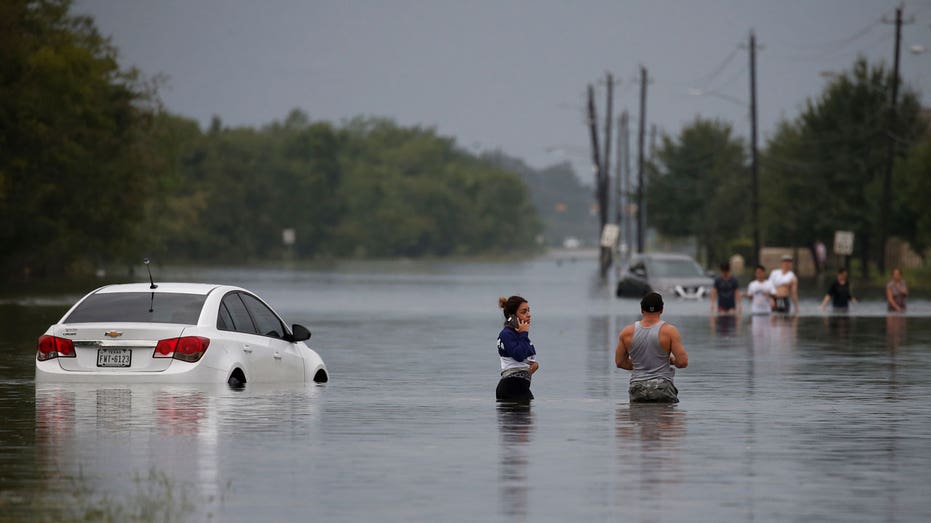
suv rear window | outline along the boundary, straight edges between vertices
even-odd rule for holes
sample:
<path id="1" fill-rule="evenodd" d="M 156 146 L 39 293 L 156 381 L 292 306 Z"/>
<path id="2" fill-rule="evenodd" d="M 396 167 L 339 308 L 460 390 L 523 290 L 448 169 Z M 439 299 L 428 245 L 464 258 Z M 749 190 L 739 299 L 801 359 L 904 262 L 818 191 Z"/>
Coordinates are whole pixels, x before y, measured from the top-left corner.
<path id="1" fill-rule="evenodd" d="M 65 319 L 63 323 L 129 322 L 173 323 L 195 325 L 198 320 L 207 295 L 200 294 L 133 292 L 129 293 L 102 293 L 89 296 L 73 311 Z"/>

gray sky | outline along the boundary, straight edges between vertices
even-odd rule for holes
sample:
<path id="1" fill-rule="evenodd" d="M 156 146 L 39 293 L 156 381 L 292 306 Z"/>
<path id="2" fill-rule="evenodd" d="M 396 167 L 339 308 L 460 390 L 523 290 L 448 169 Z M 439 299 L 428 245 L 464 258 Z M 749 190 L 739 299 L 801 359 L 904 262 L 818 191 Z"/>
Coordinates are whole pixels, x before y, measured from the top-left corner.
<path id="1" fill-rule="evenodd" d="M 301 107 L 314 119 L 338 122 L 360 115 L 390 117 L 401 124 L 433 127 L 469 150 L 501 149 L 538 167 L 565 160 L 572 161 L 583 180 L 590 177 L 587 129 L 583 119 L 586 84 L 596 81 L 599 118 L 603 128 L 606 70 L 617 75 L 614 110 L 628 109 L 636 123 L 639 103 L 637 77 L 640 63 L 649 69 L 647 121 L 672 135 L 698 115 L 731 121 L 738 135 L 749 137 L 749 60 L 746 45 L 751 28 L 762 48 L 758 55 L 758 98 L 761 146 L 781 118 L 794 118 L 808 97 L 817 96 L 827 81 L 822 73 L 849 68 L 858 54 L 892 63 L 895 25 L 882 23 L 882 17 L 892 20 L 898 0 L 781 0 L 449 1 L 405 0 L 383 1 L 335 0 L 75 0 L 75 12 L 93 15 L 99 29 L 120 49 L 123 65 L 137 65 L 146 75 L 166 74 L 169 82 L 160 92 L 167 109 L 206 123 L 216 114 L 228 125 L 260 125 L 284 118 L 290 109 Z M 905 1 L 905 15 L 916 20 L 903 28 L 901 74 L 908 85 L 923 92 L 923 104 L 931 105 L 931 52 L 918 55 L 908 52 L 912 44 L 931 48 L 931 0 Z M 717 94 L 688 95 L 690 89 L 703 89 Z"/>

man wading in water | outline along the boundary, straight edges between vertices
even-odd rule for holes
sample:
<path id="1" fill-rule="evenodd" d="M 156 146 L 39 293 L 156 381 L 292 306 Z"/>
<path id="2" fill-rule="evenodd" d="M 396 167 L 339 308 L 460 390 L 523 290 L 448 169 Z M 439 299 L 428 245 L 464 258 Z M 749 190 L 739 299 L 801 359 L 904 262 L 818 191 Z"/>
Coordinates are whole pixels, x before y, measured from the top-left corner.
<path id="1" fill-rule="evenodd" d="M 675 371 L 673 367 L 684 368 L 688 366 L 688 356 L 682 344 L 679 331 L 672 325 L 660 319 L 663 309 L 663 301 L 661 296 L 655 292 L 647 295 L 641 301 L 642 319 L 624 328 L 620 334 L 615 356 L 616 367 L 632 371 L 629 388 L 630 402 L 678 403 L 678 391 L 673 382 Z"/>

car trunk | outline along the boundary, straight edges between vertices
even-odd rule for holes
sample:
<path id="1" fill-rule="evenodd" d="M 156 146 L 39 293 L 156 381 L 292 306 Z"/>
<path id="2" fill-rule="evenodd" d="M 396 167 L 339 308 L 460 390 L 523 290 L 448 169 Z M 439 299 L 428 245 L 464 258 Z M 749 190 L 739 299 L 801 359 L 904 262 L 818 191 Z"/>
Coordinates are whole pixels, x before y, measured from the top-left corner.
<path id="1" fill-rule="evenodd" d="M 77 324 L 58 325 L 53 330 L 55 336 L 71 339 L 74 343 L 76 358 L 57 358 L 63 370 L 69 371 L 122 372 L 157 372 L 166 370 L 172 363 L 172 358 L 154 358 L 153 354 L 158 340 L 176 338 L 182 334 L 186 326 L 175 324 Z"/>

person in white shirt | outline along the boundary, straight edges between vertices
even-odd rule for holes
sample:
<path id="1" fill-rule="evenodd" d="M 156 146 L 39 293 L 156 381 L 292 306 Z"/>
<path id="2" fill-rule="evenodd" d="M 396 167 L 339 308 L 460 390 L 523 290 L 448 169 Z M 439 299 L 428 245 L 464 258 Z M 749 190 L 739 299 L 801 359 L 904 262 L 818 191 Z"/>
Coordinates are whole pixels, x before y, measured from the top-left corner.
<path id="1" fill-rule="evenodd" d="M 751 314 L 755 315 L 762 314 L 769 314 L 775 306 L 775 298 L 776 290 L 772 283 L 767 279 L 765 269 L 762 265 L 757 265 L 755 269 L 755 280 L 748 285 L 747 292 L 744 297 L 752 300 L 751 305 Z"/>
<path id="2" fill-rule="evenodd" d="M 792 266 L 793 258 L 787 254 L 781 257 L 781 267 L 773 270 L 769 276 L 769 280 L 776 289 L 775 296 L 775 303 L 773 311 L 787 314 L 791 311 L 798 315 L 798 280 L 792 270 Z"/>

